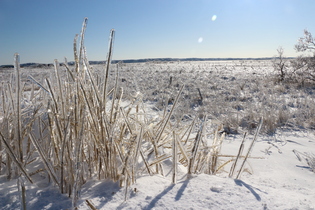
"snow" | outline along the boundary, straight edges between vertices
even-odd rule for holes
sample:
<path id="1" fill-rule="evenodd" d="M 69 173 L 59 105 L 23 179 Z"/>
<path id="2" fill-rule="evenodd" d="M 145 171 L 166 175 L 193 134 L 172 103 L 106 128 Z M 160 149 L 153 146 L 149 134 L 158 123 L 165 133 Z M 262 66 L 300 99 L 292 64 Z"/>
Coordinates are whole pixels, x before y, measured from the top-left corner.
<path id="1" fill-rule="evenodd" d="M 127 193 L 125 187 L 120 188 L 118 183 L 114 183 L 108 180 L 101 180 L 93 179 L 84 184 L 80 192 L 79 209 L 90 209 L 85 201 L 88 201 L 98 209 L 282 209 L 315 209 L 315 173 L 310 169 L 305 161 L 299 161 L 293 150 L 303 153 L 315 153 L 315 136 L 312 130 L 283 131 L 279 130 L 272 137 L 261 133 L 245 166 L 245 170 L 237 180 L 235 174 L 232 178 L 228 177 L 231 164 L 226 165 L 223 171 L 216 175 L 198 174 L 188 178 L 186 168 L 180 165 L 176 184 L 172 184 L 171 166 L 171 160 L 163 161 L 166 176 L 156 175 L 150 176 L 146 174 L 139 174 L 136 183 L 127 188 Z M 58 188 L 47 177 L 44 171 L 34 176 L 35 184 L 29 184 L 26 180 L 22 180 L 26 187 L 27 209 L 71 209 L 72 201 L 66 194 L 61 194 Z M 8 181 L 5 175 L 0 175 L 0 209 L 20 209 L 20 193 L 18 189 L 17 180 L 13 179 Z M 223 140 L 221 155 L 236 155 L 243 137 L 242 133 L 228 136 Z M 268 67 L 261 66 L 259 71 L 248 68 L 247 74 L 257 72 L 263 75 L 269 73 L 263 70 Z M 234 76 L 245 74 L 242 66 L 231 71 Z M 176 63 L 167 68 L 185 69 L 188 64 L 180 64 Z M 247 151 L 248 146 L 253 139 L 253 135 L 248 135 L 244 152 Z M 226 62 L 226 67 L 235 66 L 233 62 Z M 219 159 L 227 161 L 229 157 L 222 157 Z M 36 169 L 36 164 L 32 167 Z"/>
<path id="2" fill-rule="evenodd" d="M 306 162 L 300 162 L 292 151 L 294 149 L 300 152 L 307 152 L 314 151 L 315 145 L 314 133 L 308 132 L 299 132 L 295 134 L 285 132 L 276 140 L 267 136 L 260 136 L 250 156 L 260 158 L 250 158 L 246 167 L 250 173 L 243 173 L 239 180 L 228 178 L 228 172 L 223 172 L 217 175 L 198 174 L 188 179 L 184 169 L 180 167 L 177 184 L 172 184 L 170 172 L 165 176 L 158 175 L 145 175 L 138 177 L 135 184 L 129 187 L 127 193 L 127 198 L 125 202 L 125 188 L 119 188 L 118 183 L 94 179 L 87 182 L 82 188 L 79 209 L 89 209 L 85 201 L 89 200 L 97 209 L 315 209 L 315 175 L 307 166 Z M 29 209 L 71 209 L 71 199 L 65 195 L 61 195 L 56 187 L 43 177 L 38 180 L 35 185 L 31 185 L 26 182 L 27 205 Z M 20 207 L 19 194 L 16 180 L 7 181 L 5 176 L 0 176 L 0 209 L 16 209 Z M 222 146 L 222 154 L 236 154 L 241 141 L 241 135 L 227 136 Z M 171 163 L 168 159 L 164 163 L 165 169 L 169 172 Z M 249 135 L 247 144 L 251 141 Z"/>

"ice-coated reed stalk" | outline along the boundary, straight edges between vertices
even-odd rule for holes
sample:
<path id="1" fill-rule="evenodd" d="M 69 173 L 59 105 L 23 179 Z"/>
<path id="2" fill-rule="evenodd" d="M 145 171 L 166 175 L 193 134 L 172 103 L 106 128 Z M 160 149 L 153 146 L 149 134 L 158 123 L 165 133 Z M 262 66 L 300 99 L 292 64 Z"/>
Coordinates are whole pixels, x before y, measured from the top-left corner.
<path id="1" fill-rule="evenodd" d="M 29 137 L 40 156 L 48 173 L 55 183 L 59 186 L 59 181 L 58 183 L 57 177 L 55 173 L 55 171 L 52 165 L 51 166 L 51 161 L 49 161 L 49 160 L 45 154 L 45 153 L 40 145 L 37 140 L 31 132 L 29 135 Z"/>
<path id="2" fill-rule="evenodd" d="M 222 144 L 224 137 L 224 132 L 219 139 L 218 134 L 218 130 L 217 132 L 216 130 L 215 135 L 213 142 L 211 156 L 211 162 L 210 173 L 215 175 L 218 170 L 218 156 L 221 149 Z"/>
<path id="3" fill-rule="evenodd" d="M 86 199 L 86 203 L 88 207 L 92 210 L 98 210 L 92 203 L 91 201 L 87 200 Z"/>
<path id="4" fill-rule="evenodd" d="M 260 123 L 257 129 L 256 130 L 253 141 L 252 141 L 250 146 L 244 159 L 242 163 L 238 173 L 236 179 L 239 179 L 240 176 L 246 161 L 247 161 L 248 158 L 253 148 L 254 144 L 261 129 L 263 122 L 263 116 L 260 121 Z"/>
<path id="5" fill-rule="evenodd" d="M 0 175 L 2 175 L 2 163 L 3 159 L 2 156 L 4 152 L 2 146 L 2 141 L 0 141 Z"/>
<path id="6" fill-rule="evenodd" d="M 109 43 L 109 48 L 107 56 L 105 72 L 104 84 L 103 91 L 103 108 L 105 114 L 106 112 L 106 103 L 107 91 L 108 81 L 109 69 L 112 57 L 113 49 L 114 40 L 115 30 L 113 29 L 112 28 L 110 32 Z"/>
<path id="7" fill-rule="evenodd" d="M 117 91 L 118 81 L 118 65 L 117 63 L 116 76 L 115 85 L 112 98 L 112 106 L 111 104 L 110 116 L 109 118 L 111 125 L 113 122 L 114 113 L 115 103 Z"/>
<path id="8" fill-rule="evenodd" d="M 196 117 L 195 117 L 190 126 L 186 139 L 184 143 L 184 145 L 186 145 L 189 139 L 191 133 L 195 125 L 195 123 Z M 183 138 L 185 134 L 184 134 L 182 138 Z"/>
<path id="9" fill-rule="evenodd" d="M 21 206 L 20 206 L 21 208 L 19 209 L 24 210 L 28 209 L 26 207 L 26 191 L 25 187 L 24 182 L 21 177 L 19 178 L 18 178 L 17 182 L 18 188 L 19 193 L 20 191 L 20 200 Z"/>
<path id="10" fill-rule="evenodd" d="M 170 111 L 165 121 L 164 122 L 164 123 L 161 130 L 157 136 L 156 139 L 157 144 L 159 142 L 162 135 L 166 126 L 168 123 L 172 115 L 173 111 L 174 111 L 177 104 L 180 96 L 183 90 L 184 86 L 183 84 L 178 94 Z"/>
<path id="11" fill-rule="evenodd" d="M 188 178 L 190 178 L 191 174 L 196 171 L 193 169 L 196 157 L 196 155 L 197 155 L 200 143 L 204 128 L 204 125 L 206 117 L 205 115 L 203 120 L 202 120 L 200 128 L 197 133 L 194 144 L 192 151 L 192 154 L 189 161 L 188 170 Z"/>
<path id="12" fill-rule="evenodd" d="M 234 162 L 231 167 L 229 175 L 230 179 L 234 174 L 235 168 L 239 159 L 241 156 L 244 148 L 244 144 L 247 133 L 246 131 L 244 134 L 244 136 L 239 149 L 238 152 L 238 153 Z"/>
<path id="13" fill-rule="evenodd" d="M 137 169 L 138 159 L 141 147 L 142 140 L 143 134 L 143 129 L 141 125 L 140 130 L 140 131 L 137 137 L 136 142 L 136 146 L 134 154 L 133 169 L 133 183 L 137 181 L 136 180 L 137 172 L 136 174 Z"/>
<path id="14" fill-rule="evenodd" d="M 178 150 L 177 147 L 177 137 L 175 131 L 173 131 L 173 135 L 172 148 L 173 164 L 173 169 L 172 180 L 172 184 L 176 184 L 177 180 L 176 181 L 177 169 L 177 160 L 178 162 L 177 153 L 178 153 L 177 150 Z"/>
<path id="15" fill-rule="evenodd" d="M 92 86 L 94 94 L 95 94 L 97 101 L 99 106 L 101 107 L 101 102 L 99 94 L 99 91 L 96 85 L 95 80 L 92 74 L 91 73 L 90 68 L 87 68 L 86 70 L 87 74 Z M 88 63 L 87 59 L 85 62 Z"/>
<path id="16" fill-rule="evenodd" d="M 75 65 L 75 69 L 76 75 L 78 75 L 79 69 L 79 57 L 77 51 L 77 46 L 78 36 L 80 35 L 76 34 L 74 40 L 73 45 L 74 57 Z"/>
<path id="17" fill-rule="evenodd" d="M 64 168 L 65 170 L 64 163 L 64 156 L 66 147 L 67 133 L 68 135 L 67 129 L 68 131 L 69 121 L 70 121 L 69 118 L 68 118 L 66 127 L 64 129 L 64 133 L 62 141 L 61 153 L 60 170 L 61 168 L 60 173 L 61 175 L 60 180 L 60 184 L 61 192 L 63 195 L 64 191 Z M 68 154 L 70 155 L 69 151 Z M 69 168 L 71 168 L 70 165 Z"/>
<path id="18" fill-rule="evenodd" d="M 179 148 L 182 155 L 184 159 L 188 162 L 189 160 L 186 150 L 184 146 L 178 137 L 177 139 L 176 137 L 178 148 Z"/>
<path id="19" fill-rule="evenodd" d="M 80 40 L 80 47 L 79 62 L 83 62 L 84 52 L 84 41 L 85 33 L 87 25 L 88 19 L 89 18 L 85 17 L 83 22 L 81 31 Z"/>
<path id="20" fill-rule="evenodd" d="M 64 91 L 61 86 L 61 81 L 59 71 L 59 64 L 57 59 L 55 59 L 54 61 L 55 75 L 56 73 L 57 82 L 59 90 L 59 99 L 61 103 L 61 109 L 62 119 L 65 119 L 65 109 L 64 100 L 63 91 Z M 59 110 L 58 111 L 59 113 Z"/>
<path id="21" fill-rule="evenodd" d="M 10 145 L 7 141 L 3 135 L 1 131 L 0 132 L 0 136 L 4 144 L 7 149 L 8 153 L 11 158 L 16 164 L 17 166 L 25 176 L 28 180 L 29 182 L 33 184 L 33 182 L 31 178 L 27 172 L 26 171 L 22 164 L 21 164 L 19 160 L 14 153 Z"/>
<path id="22" fill-rule="evenodd" d="M 50 92 L 37 81 L 30 75 L 28 77 L 29 81 L 30 80 L 34 83 L 39 87 L 45 91 L 46 93 L 50 94 Z"/>
<path id="23" fill-rule="evenodd" d="M 15 121 L 16 119 L 15 125 L 17 126 L 15 130 L 16 141 L 18 145 L 17 144 L 18 152 L 18 158 L 21 163 L 23 163 L 23 149 L 21 131 L 21 88 L 20 69 L 20 58 L 18 53 L 15 53 L 14 58 L 14 66 L 16 73 L 16 87 L 15 91 L 16 95 L 16 112 Z"/>

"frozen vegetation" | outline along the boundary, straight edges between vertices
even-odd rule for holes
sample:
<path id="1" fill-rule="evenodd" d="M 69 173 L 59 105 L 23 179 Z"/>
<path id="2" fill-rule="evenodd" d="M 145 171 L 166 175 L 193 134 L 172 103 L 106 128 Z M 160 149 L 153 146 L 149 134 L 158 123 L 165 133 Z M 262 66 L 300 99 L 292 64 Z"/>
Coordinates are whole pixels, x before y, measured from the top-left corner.
<path id="1" fill-rule="evenodd" d="M 279 80 L 279 75 L 275 68 L 275 62 L 261 60 L 237 61 L 153 62 L 110 65 L 114 31 L 111 31 L 108 58 L 105 65 L 88 65 L 82 38 L 78 47 L 75 41 L 75 62 L 73 66 L 61 65 L 55 60 L 54 67 L 20 68 L 19 55 L 15 54 L 15 69 L 0 69 L 1 85 L 0 120 L 0 209 L 198 209 L 315 209 L 315 158 L 314 153 L 315 143 L 313 130 L 315 125 L 314 85 L 311 81 Z M 80 37 L 84 37 L 85 24 Z"/>

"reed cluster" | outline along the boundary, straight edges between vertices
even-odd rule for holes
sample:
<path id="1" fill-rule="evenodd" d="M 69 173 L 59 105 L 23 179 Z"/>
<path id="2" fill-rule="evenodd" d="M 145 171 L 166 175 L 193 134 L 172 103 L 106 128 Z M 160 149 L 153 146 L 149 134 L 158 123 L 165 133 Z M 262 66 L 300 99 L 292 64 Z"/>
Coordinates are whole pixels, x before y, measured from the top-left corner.
<path id="1" fill-rule="evenodd" d="M 237 155 L 224 156 L 220 153 L 224 135 L 217 130 L 212 134 L 213 138 L 212 146 L 207 144 L 207 133 L 205 128 L 208 122 L 206 117 L 200 118 L 196 117 L 188 123 L 175 122 L 172 117 L 181 97 L 185 86 L 181 85 L 169 109 L 165 106 L 165 111 L 153 113 L 147 109 L 140 93 L 130 97 L 130 100 L 123 100 L 124 89 L 119 84 L 119 70 L 121 64 L 111 65 L 115 30 L 110 30 L 109 47 L 106 64 L 102 74 L 96 74 L 89 64 L 84 43 L 84 36 L 87 24 L 87 17 L 83 23 L 80 38 L 76 35 L 74 41 L 74 53 L 75 63 L 74 67 L 68 66 L 66 59 L 62 67 L 55 59 L 54 64 L 54 77 L 44 79 L 44 83 L 29 75 L 28 82 L 32 84 L 30 88 L 26 88 L 26 83 L 21 82 L 20 74 L 19 54 L 15 55 L 15 75 L 8 84 L 1 84 L 0 157 L 0 174 L 6 174 L 8 179 L 19 178 L 18 185 L 21 195 L 21 206 L 26 209 L 24 178 L 33 183 L 33 177 L 40 173 L 44 174 L 59 188 L 61 193 L 67 194 L 72 198 L 73 208 L 77 208 L 81 186 L 88 180 L 93 178 L 113 180 L 126 188 L 126 200 L 129 186 L 134 183 L 139 175 L 146 173 L 150 175 L 157 174 L 165 175 L 163 162 L 169 159 L 173 162 L 172 167 L 173 173 L 171 182 L 176 183 L 178 163 L 187 168 L 187 175 L 202 173 L 216 174 L 226 165 L 242 157 L 241 152 Z M 116 73 L 113 79 L 109 74 L 109 69 L 116 66 Z M 239 171 L 238 177 L 249 154 L 248 152 Z M 32 167 L 35 162 L 41 166 L 36 170 Z M 227 157 L 231 158 L 223 162 L 218 159 Z M 235 164 L 230 174 L 232 178 L 236 165 Z M 86 205 L 93 206 L 88 200 Z"/>

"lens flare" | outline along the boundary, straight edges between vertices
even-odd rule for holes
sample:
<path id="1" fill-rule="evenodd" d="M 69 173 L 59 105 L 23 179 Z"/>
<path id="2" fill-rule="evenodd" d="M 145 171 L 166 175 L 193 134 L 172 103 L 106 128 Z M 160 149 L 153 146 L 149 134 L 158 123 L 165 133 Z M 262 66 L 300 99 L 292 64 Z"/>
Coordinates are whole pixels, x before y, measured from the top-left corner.
<path id="1" fill-rule="evenodd" d="M 201 36 L 198 40 L 198 43 L 202 43 L 203 42 L 203 38 Z"/>
<path id="2" fill-rule="evenodd" d="M 215 15 L 212 16 L 212 21 L 215 21 L 217 18 L 217 16 Z"/>

